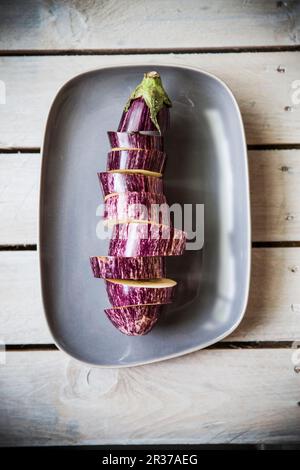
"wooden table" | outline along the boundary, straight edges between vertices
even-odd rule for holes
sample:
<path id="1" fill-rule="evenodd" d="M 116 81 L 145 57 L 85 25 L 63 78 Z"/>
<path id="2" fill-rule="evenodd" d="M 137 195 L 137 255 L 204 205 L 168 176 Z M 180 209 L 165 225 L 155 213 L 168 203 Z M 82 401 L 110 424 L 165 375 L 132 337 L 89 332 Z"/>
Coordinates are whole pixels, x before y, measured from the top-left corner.
<path id="1" fill-rule="evenodd" d="M 0 365 L 0 441 L 2 445 L 61 445 L 167 443 L 257 443 L 300 442 L 300 374 L 295 373 L 300 356 L 295 350 L 300 334 L 300 3 L 296 1 L 174 0 L 84 2 L 76 1 L 4 1 L 0 5 L 0 224 L 0 340 L 6 344 L 6 364 Z M 171 360 L 129 369 L 105 370 L 82 365 L 56 350 L 45 323 L 39 289 L 37 251 L 37 211 L 41 157 L 40 150 L 47 113 L 57 90 L 70 78 L 84 71 L 109 65 L 130 63 L 139 64 L 166 63 L 192 65 L 216 74 L 232 88 L 242 110 L 248 143 L 251 187 L 253 258 L 250 299 L 245 318 L 240 326 L 229 338 L 211 348 Z"/>

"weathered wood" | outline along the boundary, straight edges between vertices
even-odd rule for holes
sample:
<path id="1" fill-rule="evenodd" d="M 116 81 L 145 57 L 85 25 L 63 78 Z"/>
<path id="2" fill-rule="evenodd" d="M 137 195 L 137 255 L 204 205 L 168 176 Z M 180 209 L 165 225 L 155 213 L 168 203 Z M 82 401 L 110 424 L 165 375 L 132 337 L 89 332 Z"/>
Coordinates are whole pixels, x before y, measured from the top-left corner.
<path id="1" fill-rule="evenodd" d="M 0 340 L 8 344 L 31 344 L 36 343 L 43 344 L 52 343 L 53 341 L 47 327 L 43 311 L 40 288 L 38 259 L 37 252 L 31 251 L 12 251 L 8 252 L 2 251 L 0 254 L 0 296 L 1 300 L 0 311 Z"/>
<path id="2" fill-rule="evenodd" d="M 300 278 L 300 248 L 268 248 L 268 249 L 252 249 L 253 260 L 252 275 L 249 303 L 246 314 L 240 326 L 226 341 L 257 341 L 298 340 L 300 336 L 300 292 L 299 288 Z M 0 321 L 0 339 L 7 344 L 35 344 L 51 343 L 52 339 L 46 326 L 39 290 L 38 261 L 36 252 L 22 252 L 0 252 L 0 296 L 1 300 Z"/>
<path id="3" fill-rule="evenodd" d="M 255 151 L 249 152 L 249 165 L 251 196 L 252 238 L 255 241 L 299 241 L 300 237 L 300 183 L 299 179 L 300 175 L 300 150 L 286 150 L 284 151 Z"/>
<path id="4" fill-rule="evenodd" d="M 37 227 L 40 166 L 41 159 L 39 155 L 35 154 L 0 154 L 0 223 L 1 227 L 0 234 L 0 244 L 4 245 L 7 244 L 31 244 L 37 242 Z"/>
<path id="5" fill-rule="evenodd" d="M 200 68 L 217 75 L 229 85 L 235 94 L 242 112 L 249 144 L 288 143 L 299 143 L 300 113 L 300 106 L 292 103 L 292 95 L 296 90 L 291 87 L 300 76 L 300 52 L 288 53 L 230 54 L 145 55 L 119 56 L 5 57 L 0 59 L 0 79 L 6 83 L 6 105 L 1 105 L 0 122 L 0 147 L 37 147 L 41 146 L 48 111 L 58 89 L 68 80 L 80 73 L 96 68 L 113 65 L 132 64 L 156 65 L 164 64 L 187 65 Z M 278 66 L 285 67 L 286 73 L 278 72 Z"/>
<path id="6" fill-rule="evenodd" d="M 212 1 L 202 0 L 153 0 L 149 2 L 142 0 L 122 0 L 82 2 L 75 0 L 68 0 L 63 2 L 27 0 L 25 4 L 21 1 L 3 0 L 0 9 L 2 36 L 0 40 L 0 49 L 5 50 L 29 50 L 91 49 L 100 50 L 149 49 L 214 48 L 256 46 L 274 46 L 299 44 L 300 38 L 299 30 L 300 10 L 298 2 L 278 2 L 271 0 L 240 1 L 236 0 L 216 0 Z"/>
<path id="7" fill-rule="evenodd" d="M 290 241 L 300 240 L 300 209 L 299 205 L 300 195 L 299 175 L 300 171 L 300 150 L 293 150 L 275 151 L 249 151 L 249 159 L 252 211 L 252 240 L 257 241 Z M 38 188 L 39 184 L 40 157 L 36 154 L 0 154 L 0 217 L 1 223 L 0 244 L 33 244 L 37 242 Z"/>
<path id="8" fill-rule="evenodd" d="M 68 358 L 60 352 L 7 352 L 7 364 L 1 367 L 0 408 L 0 442 L 2 446 L 29 445 L 55 445 L 187 443 L 288 443 L 300 441 L 299 399 L 299 376 L 293 372 L 292 349 L 245 350 L 207 350 L 169 361 L 128 369 L 101 369 L 83 365 Z"/>

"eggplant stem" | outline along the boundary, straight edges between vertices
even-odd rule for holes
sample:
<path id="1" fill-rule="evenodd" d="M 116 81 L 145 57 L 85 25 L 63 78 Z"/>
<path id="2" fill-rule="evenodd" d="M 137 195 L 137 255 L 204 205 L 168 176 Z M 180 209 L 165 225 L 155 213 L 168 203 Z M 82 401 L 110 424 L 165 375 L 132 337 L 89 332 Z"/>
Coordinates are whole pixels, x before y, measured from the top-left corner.
<path id="1" fill-rule="evenodd" d="M 150 111 L 150 118 L 156 127 L 159 131 L 161 133 L 160 127 L 157 118 L 158 113 L 164 106 L 171 107 L 172 103 L 163 87 L 161 79 L 159 74 L 155 71 L 144 73 L 144 77 L 141 83 L 138 85 L 130 96 L 125 106 L 124 110 L 126 113 L 129 109 L 132 101 L 138 98 L 143 98 Z"/>

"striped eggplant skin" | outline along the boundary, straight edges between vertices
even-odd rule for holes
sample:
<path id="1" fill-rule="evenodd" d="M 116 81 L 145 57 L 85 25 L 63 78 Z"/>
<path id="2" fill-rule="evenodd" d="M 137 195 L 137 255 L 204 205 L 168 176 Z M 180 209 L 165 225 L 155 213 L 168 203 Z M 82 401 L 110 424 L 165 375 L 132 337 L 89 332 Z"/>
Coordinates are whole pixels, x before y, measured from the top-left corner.
<path id="1" fill-rule="evenodd" d="M 112 235 L 109 247 L 109 256 L 131 257 L 140 256 L 144 257 L 149 256 L 178 256 L 184 253 L 186 245 L 186 236 L 185 232 L 169 226 L 149 223 L 137 222 L 130 222 L 117 224 L 113 226 Z"/>
<path id="2" fill-rule="evenodd" d="M 157 150 L 143 149 L 138 150 L 120 150 L 112 151 L 108 153 L 107 164 L 107 170 L 109 171 L 122 169 L 123 170 L 143 170 L 150 171 L 158 173 L 163 173 L 165 165 L 166 159 L 166 155 L 164 152 Z"/>
<path id="3" fill-rule="evenodd" d="M 151 119 L 150 114 L 150 110 L 142 97 L 132 100 L 128 110 L 123 112 L 118 128 L 118 132 L 157 131 L 157 128 Z M 168 107 L 164 106 L 157 114 L 157 119 L 159 126 L 161 134 L 166 133 L 170 126 L 170 115 Z"/>
<path id="4" fill-rule="evenodd" d="M 162 178 L 157 177 L 153 176 L 148 176 L 140 174 L 112 173 L 106 172 L 102 172 L 98 174 L 99 181 L 104 197 L 112 193 L 141 192 L 154 193 L 163 193 L 163 182 Z"/>
<path id="5" fill-rule="evenodd" d="M 138 220 L 155 222 L 158 224 L 168 219 L 169 213 L 169 207 L 167 203 L 164 194 L 149 193 L 145 192 L 126 192 L 128 193 L 123 193 L 111 195 L 105 200 L 104 219 L 110 220 L 114 223 L 118 223 L 127 220 Z"/>
<path id="6" fill-rule="evenodd" d="M 162 305 L 171 303 L 174 296 L 176 285 L 168 287 L 145 287 L 143 286 L 139 287 L 126 284 L 120 284 L 106 280 L 106 289 L 109 301 L 113 307 L 117 307 L 127 305 L 161 304 Z"/>
<path id="7" fill-rule="evenodd" d="M 110 144 L 112 149 L 134 149 L 138 148 L 145 149 L 154 149 L 158 150 L 163 151 L 163 146 L 164 144 L 162 135 L 150 134 L 143 134 L 138 132 L 136 133 L 122 132 L 108 131 L 108 136 Z"/>
<path id="8" fill-rule="evenodd" d="M 150 279 L 161 278 L 165 276 L 165 259 L 161 257 L 131 257 L 127 258 L 119 257 L 101 257 L 95 256 L 90 258 L 90 263 L 95 278 L 118 279 Z"/>
<path id="9" fill-rule="evenodd" d="M 125 306 L 118 308 L 105 309 L 105 313 L 113 325 L 122 333 L 131 336 L 137 336 L 144 335 L 150 332 L 157 321 L 161 312 L 162 307 L 159 305 L 136 305 L 134 306 Z"/>

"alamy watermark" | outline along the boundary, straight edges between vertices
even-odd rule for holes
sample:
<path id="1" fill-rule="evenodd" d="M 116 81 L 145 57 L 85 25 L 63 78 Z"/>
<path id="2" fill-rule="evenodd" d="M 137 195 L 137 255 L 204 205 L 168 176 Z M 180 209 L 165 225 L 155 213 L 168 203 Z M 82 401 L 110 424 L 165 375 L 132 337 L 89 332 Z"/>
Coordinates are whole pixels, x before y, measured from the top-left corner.
<path id="1" fill-rule="evenodd" d="M 117 198 L 110 199 L 109 197 L 106 202 L 97 207 L 96 214 L 100 219 L 96 227 L 96 234 L 97 238 L 102 240 L 109 239 L 126 239 L 132 242 L 136 239 L 159 240 L 166 240 L 170 239 L 174 240 L 186 238 L 186 250 L 196 251 L 202 249 L 204 242 L 204 204 L 183 204 L 175 203 L 171 205 L 165 204 L 127 204 L 127 193 L 120 193 Z"/>

